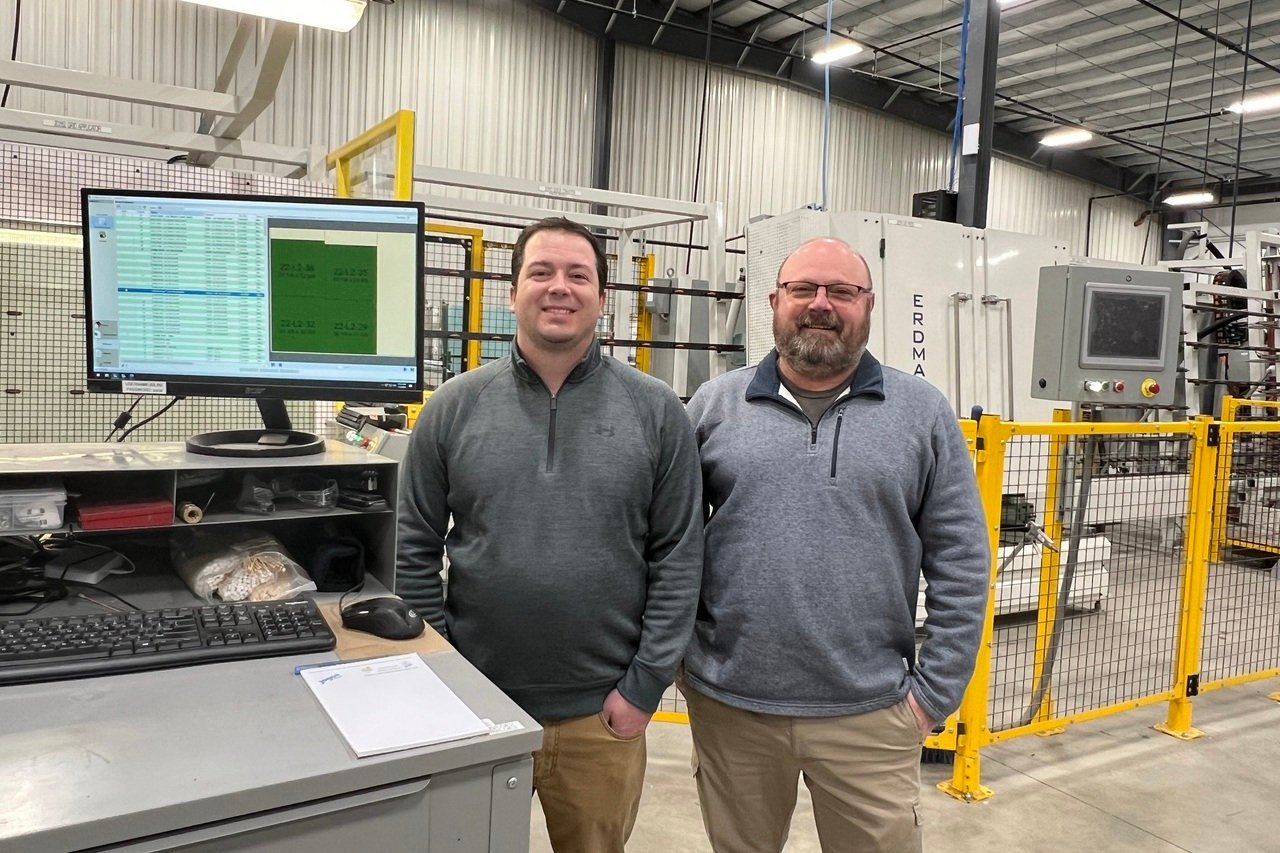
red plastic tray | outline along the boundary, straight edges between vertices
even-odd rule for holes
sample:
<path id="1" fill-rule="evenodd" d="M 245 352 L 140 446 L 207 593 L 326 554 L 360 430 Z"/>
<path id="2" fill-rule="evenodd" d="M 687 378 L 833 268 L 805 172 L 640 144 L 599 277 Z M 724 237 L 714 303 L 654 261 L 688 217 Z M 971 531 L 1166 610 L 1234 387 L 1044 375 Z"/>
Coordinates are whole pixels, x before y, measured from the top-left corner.
<path id="1" fill-rule="evenodd" d="M 174 522 L 174 507 L 171 501 L 164 500 L 142 500 L 136 501 L 102 502 L 78 502 L 77 507 L 80 526 L 86 530 L 141 528 L 152 527 L 168 527 Z"/>

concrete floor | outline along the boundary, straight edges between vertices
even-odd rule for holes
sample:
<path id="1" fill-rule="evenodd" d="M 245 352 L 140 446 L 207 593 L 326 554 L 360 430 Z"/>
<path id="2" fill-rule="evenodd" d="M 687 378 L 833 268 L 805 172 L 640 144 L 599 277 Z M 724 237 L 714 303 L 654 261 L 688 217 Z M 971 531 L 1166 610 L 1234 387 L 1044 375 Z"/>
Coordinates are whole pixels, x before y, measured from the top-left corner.
<path id="1" fill-rule="evenodd" d="M 950 778 L 951 767 L 925 765 L 922 769 L 927 851 L 939 853 L 1029 853 L 1071 851 L 1146 853 L 1263 853 L 1280 850 L 1280 704 L 1266 697 L 1280 689 L 1280 678 L 1212 691 L 1195 698 L 1194 724 L 1207 736 L 1183 743 L 1151 729 L 1165 717 L 1166 705 L 1150 706 L 1070 727 L 1062 735 L 1019 737 L 983 750 L 982 783 L 995 790 L 995 797 L 978 804 L 963 804 L 935 790 L 934 783 Z M 704 835 L 689 760 L 689 730 L 683 725 L 655 724 L 650 728 L 648 776 L 637 826 L 628 848 L 633 853 L 697 853 L 711 850 Z M 807 793 L 802 784 L 787 853 L 819 852 Z M 534 801 L 531 852 L 550 852 L 540 810 Z"/>

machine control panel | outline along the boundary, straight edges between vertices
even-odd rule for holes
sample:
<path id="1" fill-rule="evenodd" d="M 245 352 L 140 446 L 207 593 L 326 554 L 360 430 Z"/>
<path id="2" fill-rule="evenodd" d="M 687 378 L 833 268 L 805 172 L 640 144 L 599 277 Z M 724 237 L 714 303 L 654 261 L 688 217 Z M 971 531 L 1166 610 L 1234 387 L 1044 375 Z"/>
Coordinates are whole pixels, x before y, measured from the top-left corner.
<path id="1" fill-rule="evenodd" d="M 1124 406 L 1143 405 L 1171 405 L 1181 353 L 1180 337 L 1183 285 L 1181 275 L 1164 271 L 1065 265 L 1040 269 L 1031 396 L 1042 399 Z"/>

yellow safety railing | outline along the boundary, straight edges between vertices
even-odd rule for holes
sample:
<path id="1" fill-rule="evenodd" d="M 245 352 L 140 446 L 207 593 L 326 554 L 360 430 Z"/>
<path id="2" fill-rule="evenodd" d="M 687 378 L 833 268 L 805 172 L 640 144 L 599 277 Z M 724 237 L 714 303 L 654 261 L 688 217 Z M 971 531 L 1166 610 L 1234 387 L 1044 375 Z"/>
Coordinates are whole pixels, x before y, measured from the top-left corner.
<path id="1" fill-rule="evenodd" d="M 639 293 L 637 301 L 637 340 L 650 343 L 653 339 L 653 318 L 651 313 L 643 308 L 644 295 Z M 654 276 L 656 261 L 654 254 L 648 254 L 637 260 L 640 265 L 640 284 L 647 284 Z M 650 347 L 639 347 L 636 353 L 636 367 L 646 374 L 651 372 L 652 360 L 652 352 Z"/>
<path id="2" fill-rule="evenodd" d="M 1224 400 L 1224 416 L 1234 419 L 1214 426 L 1216 437 L 1212 451 L 1218 460 L 1216 480 L 1207 484 L 1205 501 L 1213 508 L 1212 540 L 1200 546 L 1209 556 L 1205 566 L 1206 582 L 1201 590 L 1199 631 L 1188 638 L 1198 651 L 1198 692 L 1256 681 L 1280 675 L 1280 615 L 1277 611 L 1274 574 L 1280 567 L 1280 420 L 1236 421 L 1239 406 L 1259 407 L 1259 402 Z M 1275 408 L 1277 404 L 1263 404 L 1262 408 Z M 1280 702 L 1280 692 L 1270 696 Z"/>
<path id="3" fill-rule="evenodd" d="M 980 801 L 991 796 L 992 791 L 980 783 L 980 748 L 989 741 L 986 705 L 991 675 L 991 649 L 994 619 L 996 570 L 997 563 L 994 557 L 998 550 L 1002 504 L 1001 477 L 1007 435 L 1005 426 L 992 416 L 984 416 L 976 425 L 977 435 L 973 445 L 976 476 L 986 518 L 989 543 L 993 556 L 989 578 L 986 611 L 979 653 L 974 672 L 956 715 L 947 721 L 946 732 L 954 738 L 956 752 L 951 781 L 939 783 L 939 789 L 952 796 L 970 802 Z M 953 718 L 955 730 L 951 731 Z"/>
<path id="4" fill-rule="evenodd" d="M 341 197 L 353 197 L 357 188 L 364 182 L 361 176 L 353 171 L 353 164 L 379 146 L 391 140 L 393 148 L 391 168 L 392 172 L 392 192 L 394 199 L 411 200 L 413 193 L 413 162 L 415 117 L 412 110 L 400 110 L 326 155 L 326 167 L 335 172 L 337 195 Z"/>
<path id="5" fill-rule="evenodd" d="M 1069 725 L 1167 701 L 1167 718 L 1154 727 L 1183 741 L 1202 735 L 1192 724 L 1193 697 L 1206 690 L 1280 676 L 1280 642 L 1274 629 L 1280 609 L 1267 591 L 1274 580 L 1251 563 L 1219 563 L 1223 544 L 1248 543 L 1257 553 L 1264 533 L 1280 555 L 1280 422 L 1095 423 L 1067 423 L 1061 413 L 1053 424 L 999 423 L 985 417 L 976 437 L 976 468 L 993 547 L 991 599 L 974 676 L 956 717 L 955 762 L 951 779 L 937 786 L 950 795 L 973 803 L 993 793 L 981 783 L 981 750 L 989 744 L 1024 735 L 1059 733 Z M 1035 562 L 1035 622 L 997 620 L 994 607 L 1002 553 L 1011 549 L 997 545 L 1004 501 L 1033 481 L 1039 487 L 1035 499 L 1043 515 L 1039 532 L 1054 548 L 1044 547 Z M 1090 550 L 1111 578 L 1105 597 L 1111 616 L 1093 621 L 1088 611 L 1069 616 L 1064 567 L 1070 558 L 1078 571 Z M 996 726 L 1000 703 L 1030 695 L 1034 698 L 1011 723 Z M 1137 541 L 1122 545 L 1125 527 L 1143 529 L 1145 523 L 1164 544 Z M 1137 510 L 1119 525 L 1111 518 L 1145 502 L 1150 519 Z M 1122 468 L 1143 461 L 1160 469 L 1153 475 Z M 1252 524 L 1258 531 L 1251 540 L 1237 530 Z M 1228 403 L 1224 415 L 1233 418 L 1237 411 Z M 1019 469 L 1016 443 L 1024 442 Z M 1125 502 L 1124 485 L 1134 489 Z"/>
<path id="6" fill-rule="evenodd" d="M 1214 514 L 1212 537 L 1210 543 L 1209 559 L 1213 562 L 1221 560 L 1223 547 L 1254 548 L 1258 550 L 1270 551 L 1280 555 L 1280 544 L 1257 543 L 1242 539 L 1230 537 L 1227 533 L 1227 495 L 1223 495 L 1224 511 Z M 1226 424 L 1239 422 L 1257 425 L 1258 421 L 1240 421 L 1241 409 L 1258 410 L 1269 413 L 1273 418 L 1280 417 L 1280 402 L 1248 400 L 1227 396 L 1222 399 L 1222 421 Z M 1224 484 L 1231 483 L 1231 455 L 1221 458 L 1218 482 Z"/>
<path id="7" fill-rule="evenodd" d="M 485 242 L 483 229 L 443 223 L 429 222 L 425 228 L 428 232 L 449 234 L 462 237 L 470 241 L 469 268 L 471 272 L 484 273 L 486 269 Z M 464 331 L 477 332 L 483 328 L 483 303 L 484 281 L 478 275 L 467 279 L 464 286 L 466 310 L 464 320 Z M 481 361 L 481 340 L 472 339 L 465 342 L 464 351 L 464 370 L 479 368 Z"/>

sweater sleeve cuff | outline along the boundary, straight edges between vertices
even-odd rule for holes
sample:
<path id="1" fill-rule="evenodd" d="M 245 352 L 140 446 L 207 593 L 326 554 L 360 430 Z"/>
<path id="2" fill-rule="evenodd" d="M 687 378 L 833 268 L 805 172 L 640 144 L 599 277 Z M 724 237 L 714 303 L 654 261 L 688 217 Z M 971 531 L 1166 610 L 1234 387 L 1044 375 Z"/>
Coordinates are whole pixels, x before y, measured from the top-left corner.
<path id="1" fill-rule="evenodd" d="M 922 710 L 926 713 L 935 724 L 945 720 L 956 707 L 952 705 L 950 710 L 944 712 L 940 709 L 944 707 L 938 703 L 934 694 L 927 690 L 920 677 L 916 675 L 911 678 L 909 690 L 915 697 Z"/>
<path id="2" fill-rule="evenodd" d="M 671 683 L 671 679 L 663 680 L 641 665 L 633 662 L 617 686 L 619 693 L 631 704 L 649 713 L 653 713 L 658 709 L 664 692 Z"/>

